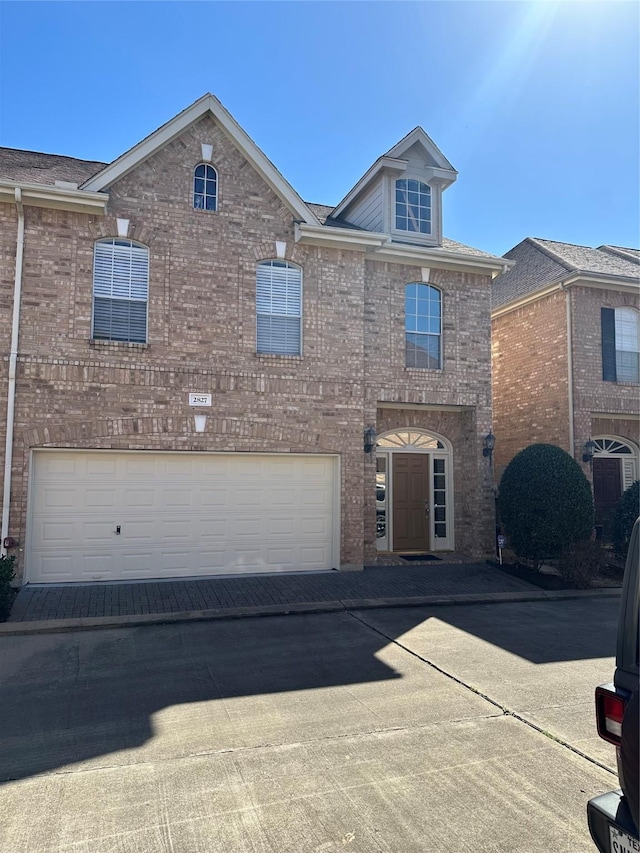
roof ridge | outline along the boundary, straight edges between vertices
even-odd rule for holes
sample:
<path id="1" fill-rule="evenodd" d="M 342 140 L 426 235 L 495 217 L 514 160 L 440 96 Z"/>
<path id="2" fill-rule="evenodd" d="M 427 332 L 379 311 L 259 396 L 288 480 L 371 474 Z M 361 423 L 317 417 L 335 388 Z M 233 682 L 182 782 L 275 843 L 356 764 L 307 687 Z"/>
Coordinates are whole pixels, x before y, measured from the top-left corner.
<path id="1" fill-rule="evenodd" d="M 527 237 L 526 239 L 540 251 L 544 253 L 554 261 L 569 271 L 574 271 L 578 270 L 578 267 L 572 266 L 564 259 L 559 255 L 548 248 L 540 242 L 545 238 L 539 238 Z M 558 243 L 561 241 L 550 241 Z M 568 246 L 572 244 L 564 244 Z"/>
<path id="2" fill-rule="evenodd" d="M 11 146 L 0 146 L 0 150 L 31 154 L 48 157 L 55 157 L 70 160 L 76 160 L 80 162 L 93 163 L 97 163 L 105 165 L 109 165 L 104 161 L 75 157 L 71 155 L 51 153 L 29 149 L 16 148 Z"/>

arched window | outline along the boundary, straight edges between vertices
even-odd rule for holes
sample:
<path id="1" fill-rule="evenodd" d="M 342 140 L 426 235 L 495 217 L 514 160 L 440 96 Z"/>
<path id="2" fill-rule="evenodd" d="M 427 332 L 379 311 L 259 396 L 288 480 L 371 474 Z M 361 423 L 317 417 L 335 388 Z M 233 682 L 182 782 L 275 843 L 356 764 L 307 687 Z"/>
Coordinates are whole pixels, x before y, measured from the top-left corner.
<path id="1" fill-rule="evenodd" d="M 639 312 L 631 307 L 615 308 L 615 342 L 616 370 L 617 382 L 640 383 L 639 346 Z"/>
<path id="2" fill-rule="evenodd" d="M 431 234 L 431 188 L 426 184 L 415 179 L 402 178 L 395 181 L 395 230 L 421 234 Z"/>
<path id="3" fill-rule="evenodd" d="M 216 170 L 211 166 L 207 164 L 201 164 L 195 167 L 194 172 L 193 207 L 200 210 L 217 211 L 217 186 L 218 182 Z"/>
<path id="4" fill-rule="evenodd" d="M 126 239 L 113 238 L 96 241 L 94 250 L 92 339 L 143 343 L 147 343 L 147 314 L 149 267 L 149 253 L 147 248 Z"/>
<path id="5" fill-rule="evenodd" d="M 441 292 L 432 286 L 420 283 L 410 283 L 405 287 L 405 347 L 407 367 L 439 369 L 442 365 L 441 328 Z"/>
<path id="6" fill-rule="evenodd" d="M 258 264 L 256 280 L 257 344 L 257 352 L 287 355 L 301 355 L 302 283 L 302 271 L 288 261 L 270 260 Z"/>

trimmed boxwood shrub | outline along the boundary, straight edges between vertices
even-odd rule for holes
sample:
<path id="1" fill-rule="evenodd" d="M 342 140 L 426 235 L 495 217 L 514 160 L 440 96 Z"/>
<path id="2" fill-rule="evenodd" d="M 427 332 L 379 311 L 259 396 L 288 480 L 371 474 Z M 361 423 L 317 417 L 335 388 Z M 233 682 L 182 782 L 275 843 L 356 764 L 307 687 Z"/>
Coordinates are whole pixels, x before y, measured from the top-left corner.
<path id="1" fill-rule="evenodd" d="M 636 480 L 623 494 L 615 511 L 613 525 L 613 541 L 615 553 L 622 559 L 626 558 L 633 526 L 640 513 L 640 480 Z"/>
<path id="2" fill-rule="evenodd" d="M 593 532 L 594 514 L 592 492 L 588 481 L 577 462 L 561 448 L 548 444 L 534 444 L 519 452 L 511 461 L 505 470 L 499 486 L 498 505 L 501 521 L 505 529 L 509 545 L 518 557 L 529 561 L 536 571 L 545 558 L 557 556 L 562 549 L 589 538 Z"/>

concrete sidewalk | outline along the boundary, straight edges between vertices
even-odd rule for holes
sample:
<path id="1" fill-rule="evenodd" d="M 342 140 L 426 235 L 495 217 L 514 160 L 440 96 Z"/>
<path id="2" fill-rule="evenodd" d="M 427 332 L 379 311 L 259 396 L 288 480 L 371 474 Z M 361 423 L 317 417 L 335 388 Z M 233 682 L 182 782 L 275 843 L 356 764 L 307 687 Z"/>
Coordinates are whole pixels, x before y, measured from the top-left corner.
<path id="1" fill-rule="evenodd" d="M 0 635 L 97 628 L 164 622 L 331 611 L 380 607 L 567 598 L 590 596 L 618 596 L 620 591 L 615 589 L 548 592 L 483 563 L 453 564 L 440 562 L 399 566 L 372 566 L 359 573 L 322 572 L 128 583 L 23 587 L 17 594 L 9 621 L 0 625 Z"/>

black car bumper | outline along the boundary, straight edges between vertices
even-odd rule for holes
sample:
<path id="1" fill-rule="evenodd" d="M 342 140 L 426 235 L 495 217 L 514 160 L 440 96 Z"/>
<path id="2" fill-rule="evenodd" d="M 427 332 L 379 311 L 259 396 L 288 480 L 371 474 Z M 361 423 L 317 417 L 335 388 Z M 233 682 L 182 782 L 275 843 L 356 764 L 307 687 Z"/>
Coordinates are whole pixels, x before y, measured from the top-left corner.
<path id="1" fill-rule="evenodd" d="M 635 841 L 636 847 L 632 847 L 630 853 L 640 850 L 640 840 L 629 809 L 621 791 L 611 791 L 589 801 L 587 805 L 588 824 L 592 839 L 601 853 L 622 853 L 611 847 L 609 826 L 613 826 L 630 836 Z"/>

